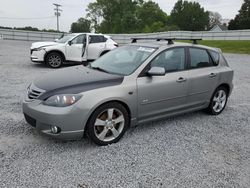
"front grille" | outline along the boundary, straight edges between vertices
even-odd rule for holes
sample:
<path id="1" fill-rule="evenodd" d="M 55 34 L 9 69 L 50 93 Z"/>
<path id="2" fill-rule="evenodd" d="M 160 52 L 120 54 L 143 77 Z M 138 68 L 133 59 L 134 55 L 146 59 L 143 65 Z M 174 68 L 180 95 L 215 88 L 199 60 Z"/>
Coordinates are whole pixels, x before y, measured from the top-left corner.
<path id="1" fill-rule="evenodd" d="M 35 119 L 31 117 L 26 114 L 24 114 L 26 120 L 31 126 L 36 127 L 36 120 Z"/>
<path id="2" fill-rule="evenodd" d="M 37 99 L 40 95 L 44 93 L 45 91 L 36 87 L 32 84 L 31 84 L 28 89 L 28 93 L 26 94 L 28 94 L 28 98 L 32 100 L 35 99 Z"/>

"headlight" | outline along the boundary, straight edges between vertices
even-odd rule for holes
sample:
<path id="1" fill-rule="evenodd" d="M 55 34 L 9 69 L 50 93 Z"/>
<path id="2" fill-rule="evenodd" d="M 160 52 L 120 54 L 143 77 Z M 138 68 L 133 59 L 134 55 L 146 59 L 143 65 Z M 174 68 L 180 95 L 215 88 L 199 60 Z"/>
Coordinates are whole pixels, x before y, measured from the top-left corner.
<path id="1" fill-rule="evenodd" d="M 55 95 L 51 97 L 50 97 L 42 103 L 49 106 L 60 107 L 64 107 L 69 106 L 77 102 L 82 96 L 83 95 L 75 94 L 62 94 L 58 95 Z"/>
<path id="2" fill-rule="evenodd" d="M 38 51 L 45 50 L 45 48 L 41 47 L 40 48 L 36 48 L 32 50 L 34 51 Z"/>

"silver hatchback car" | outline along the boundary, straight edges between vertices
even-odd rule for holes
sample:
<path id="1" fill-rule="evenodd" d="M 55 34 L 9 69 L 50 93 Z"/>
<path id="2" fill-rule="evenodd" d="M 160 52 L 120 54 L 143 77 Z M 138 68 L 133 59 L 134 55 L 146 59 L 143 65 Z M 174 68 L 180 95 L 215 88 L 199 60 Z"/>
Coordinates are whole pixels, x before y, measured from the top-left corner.
<path id="1" fill-rule="evenodd" d="M 172 39 L 163 39 L 167 42 L 137 43 L 140 38 L 134 38 L 133 43 L 116 49 L 106 54 L 95 61 L 87 67 L 79 66 L 64 68 L 47 74 L 31 83 L 28 89 L 22 105 L 24 114 L 26 121 L 42 133 L 58 138 L 65 139 L 77 139 L 83 137 L 85 132 L 92 141 L 99 145 L 107 145 L 118 141 L 124 134 L 128 127 L 149 121 L 198 110 L 205 109 L 209 113 L 213 115 L 218 115 L 224 110 L 229 96 L 233 88 L 233 71 L 228 65 L 220 50 L 196 44 L 196 38 L 193 44 L 185 43 L 174 43 Z"/>

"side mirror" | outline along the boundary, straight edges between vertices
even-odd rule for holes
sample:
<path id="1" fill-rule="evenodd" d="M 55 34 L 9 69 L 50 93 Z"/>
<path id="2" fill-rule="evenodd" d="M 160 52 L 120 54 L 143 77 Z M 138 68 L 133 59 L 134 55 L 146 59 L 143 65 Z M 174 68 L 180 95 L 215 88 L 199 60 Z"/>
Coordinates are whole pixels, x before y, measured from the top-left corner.
<path id="1" fill-rule="evenodd" d="M 150 76 L 164 76 L 166 74 L 165 69 L 166 68 L 160 67 L 151 67 L 151 69 L 146 73 Z"/>
<path id="2" fill-rule="evenodd" d="M 55 39 L 54 42 L 56 42 L 60 39 Z"/>
<path id="3" fill-rule="evenodd" d="M 72 41 L 68 41 L 68 45 L 71 46 L 72 45 Z"/>

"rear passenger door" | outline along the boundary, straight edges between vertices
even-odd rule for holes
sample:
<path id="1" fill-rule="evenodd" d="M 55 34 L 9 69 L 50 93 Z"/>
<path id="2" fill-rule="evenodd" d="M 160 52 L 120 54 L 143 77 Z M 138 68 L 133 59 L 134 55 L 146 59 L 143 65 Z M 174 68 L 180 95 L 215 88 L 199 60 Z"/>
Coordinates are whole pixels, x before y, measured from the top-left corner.
<path id="1" fill-rule="evenodd" d="M 98 58 L 103 50 L 105 49 L 106 45 L 106 43 L 105 43 L 107 39 L 102 35 L 90 35 L 89 39 L 89 43 L 87 49 L 87 59 L 92 60 L 94 60 Z"/>
<path id="2" fill-rule="evenodd" d="M 189 72 L 188 79 L 188 93 L 187 102 L 189 106 L 194 107 L 198 107 L 204 105 L 211 100 L 210 99 L 210 98 L 216 87 L 218 82 L 219 77 L 218 72 L 219 74 L 218 69 L 215 62 L 213 60 L 208 50 L 202 48 L 190 47 L 188 51 L 188 58 L 189 56 L 188 65 Z"/>

